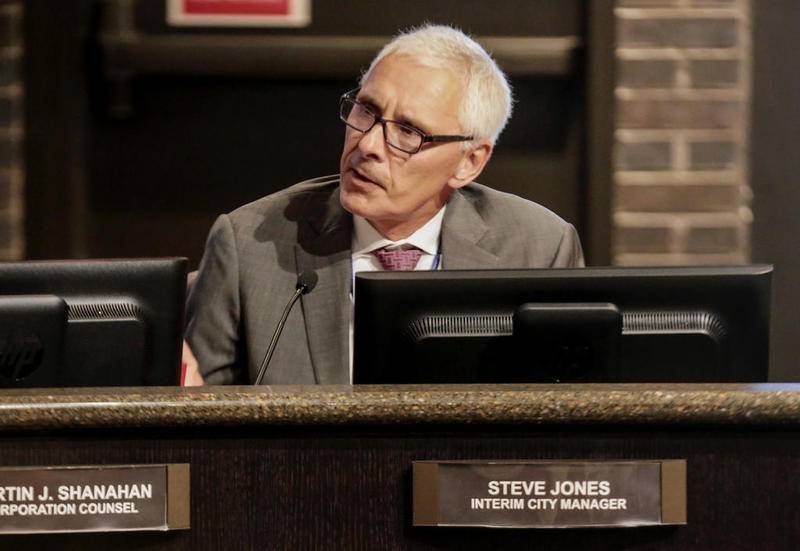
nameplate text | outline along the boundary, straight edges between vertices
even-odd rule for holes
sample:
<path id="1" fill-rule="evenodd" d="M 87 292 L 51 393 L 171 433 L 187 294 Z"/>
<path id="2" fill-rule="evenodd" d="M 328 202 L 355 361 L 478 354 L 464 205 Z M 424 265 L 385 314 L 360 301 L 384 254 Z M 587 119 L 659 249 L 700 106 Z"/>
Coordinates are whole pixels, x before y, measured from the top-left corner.
<path id="1" fill-rule="evenodd" d="M 413 509 L 415 526 L 437 526 L 550 528 L 686 524 L 686 460 L 657 461 L 421 461 L 413 463 Z"/>

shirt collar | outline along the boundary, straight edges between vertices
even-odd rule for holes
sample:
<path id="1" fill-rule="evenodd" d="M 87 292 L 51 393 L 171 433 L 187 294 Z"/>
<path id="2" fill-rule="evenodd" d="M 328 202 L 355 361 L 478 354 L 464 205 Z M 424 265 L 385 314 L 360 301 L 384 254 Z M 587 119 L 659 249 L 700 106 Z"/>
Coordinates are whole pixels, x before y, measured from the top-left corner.
<path id="1" fill-rule="evenodd" d="M 354 225 L 352 248 L 352 255 L 366 254 L 383 247 L 397 247 L 408 244 L 421 249 L 425 254 L 436 255 L 439 251 L 439 241 L 445 206 L 441 209 L 425 224 L 408 237 L 397 241 L 393 241 L 384 237 L 364 218 L 358 215 L 353 215 Z"/>

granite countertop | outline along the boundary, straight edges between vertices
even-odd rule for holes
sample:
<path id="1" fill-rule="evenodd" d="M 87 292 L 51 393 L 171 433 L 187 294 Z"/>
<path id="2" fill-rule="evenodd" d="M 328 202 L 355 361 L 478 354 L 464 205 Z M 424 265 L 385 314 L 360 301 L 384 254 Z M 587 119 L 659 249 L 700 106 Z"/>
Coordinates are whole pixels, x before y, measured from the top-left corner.
<path id="1" fill-rule="evenodd" d="M 494 385 L 362 386 L 295 386 L 166 388 L 162 387 L 138 388 L 0 390 L 0 431 L 40 428 L 171 427 L 252 425 L 419 424 L 475 424 L 586 425 L 596 424 L 653 425 L 800 425 L 800 384 L 704 385 L 653 384 L 652 385 Z"/>

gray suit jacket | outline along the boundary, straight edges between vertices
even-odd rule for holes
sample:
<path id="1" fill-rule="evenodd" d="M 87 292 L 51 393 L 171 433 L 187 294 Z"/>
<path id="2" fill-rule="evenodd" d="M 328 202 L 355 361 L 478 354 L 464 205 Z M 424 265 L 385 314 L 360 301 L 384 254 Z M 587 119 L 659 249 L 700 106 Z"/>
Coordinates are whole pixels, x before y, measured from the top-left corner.
<path id="1" fill-rule="evenodd" d="M 227 215 L 220 216 L 211 229 L 199 273 L 188 299 L 187 339 L 199 363 L 206 384 L 247 384 L 254 380 L 272 334 L 286 303 L 294 293 L 298 274 L 313 269 L 320 279 L 312 292 L 301 297 L 289 317 L 264 380 L 265 384 L 347 384 L 349 380 L 349 344 L 352 216 L 339 205 L 338 174 L 303 182 L 244 206 Z M 442 269 L 543 268 L 584 266 L 581 248 L 575 229 L 543 206 L 472 182 L 451 195 L 444 217 L 441 237 Z"/>

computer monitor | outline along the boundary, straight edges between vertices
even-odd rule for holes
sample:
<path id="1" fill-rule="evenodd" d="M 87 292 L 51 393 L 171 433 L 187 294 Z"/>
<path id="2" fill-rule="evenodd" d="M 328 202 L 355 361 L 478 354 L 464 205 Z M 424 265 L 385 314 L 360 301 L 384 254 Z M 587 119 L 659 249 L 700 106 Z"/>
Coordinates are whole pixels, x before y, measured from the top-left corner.
<path id="1" fill-rule="evenodd" d="M 355 283 L 354 356 L 353 380 L 357 384 L 614 382 L 762 382 L 767 380 L 770 306 L 771 266 L 739 267 L 647 268 L 590 268 L 582 269 L 406 272 L 372 272 L 356 274 Z"/>
<path id="2" fill-rule="evenodd" d="M 0 263 L 0 387 L 57 387 L 179 385 L 187 261 L 184 257 L 161 259 L 37 261 Z"/>

